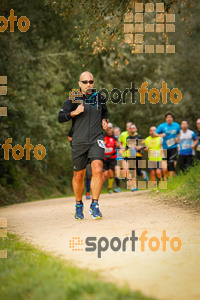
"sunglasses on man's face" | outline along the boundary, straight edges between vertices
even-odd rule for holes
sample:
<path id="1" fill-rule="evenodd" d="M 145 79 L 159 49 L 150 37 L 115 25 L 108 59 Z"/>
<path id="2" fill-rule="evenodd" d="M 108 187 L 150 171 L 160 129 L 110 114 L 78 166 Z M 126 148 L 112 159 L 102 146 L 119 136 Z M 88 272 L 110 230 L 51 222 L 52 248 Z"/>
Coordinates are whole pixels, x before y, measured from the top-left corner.
<path id="1" fill-rule="evenodd" d="M 95 82 L 92 80 L 87 81 L 89 80 L 87 80 L 83 80 L 85 81 L 80 81 L 84 84 L 89 84 L 87 83 L 92 84 Z"/>

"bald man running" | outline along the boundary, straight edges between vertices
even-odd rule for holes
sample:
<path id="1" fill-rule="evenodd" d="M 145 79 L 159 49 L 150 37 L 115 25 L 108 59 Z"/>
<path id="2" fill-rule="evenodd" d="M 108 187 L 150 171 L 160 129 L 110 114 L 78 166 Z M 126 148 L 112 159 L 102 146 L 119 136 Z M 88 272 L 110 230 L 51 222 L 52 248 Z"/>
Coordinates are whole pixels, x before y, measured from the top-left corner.
<path id="1" fill-rule="evenodd" d="M 77 103 L 68 99 L 64 102 L 63 106 L 59 113 L 58 120 L 61 123 L 66 122 L 72 119 L 73 134 L 71 151 L 74 174 L 72 182 L 74 193 L 76 198 L 75 213 L 75 219 L 80 220 L 84 218 L 82 197 L 84 188 L 84 181 L 86 166 L 90 160 L 91 163 L 92 173 L 91 183 L 92 199 L 89 212 L 95 220 L 103 217 L 99 209 L 98 201 L 100 194 L 103 180 L 102 179 L 104 153 L 105 149 L 104 138 L 102 130 L 107 128 L 107 109 L 104 97 L 93 89 L 95 81 L 94 82 L 93 75 L 87 71 L 81 74 L 78 84 L 82 93 L 82 97 L 76 97 L 75 100 L 81 100 L 83 103 Z"/>

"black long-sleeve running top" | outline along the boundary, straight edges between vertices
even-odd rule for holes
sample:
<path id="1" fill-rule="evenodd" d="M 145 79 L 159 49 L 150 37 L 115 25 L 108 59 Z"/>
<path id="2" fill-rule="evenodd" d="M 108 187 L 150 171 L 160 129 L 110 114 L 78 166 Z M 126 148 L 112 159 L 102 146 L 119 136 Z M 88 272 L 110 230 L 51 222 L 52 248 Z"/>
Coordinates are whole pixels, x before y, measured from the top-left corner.
<path id="1" fill-rule="evenodd" d="M 59 110 L 58 121 L 61 123 L 66 122 L 72 119 L 73 134 L 72 145 L 77 144 L 81 144 L 85 143 L 86 144 L 93 143 L 98 136 L 103 133 L 102 128 L 102 119 L 108 119 L 108 114 L 105 99 L 101 94 L 97 93 L 93 93 L 89 98 L 89 100 L 87 96 L 83 95 L 83 97 L 76 97 L 75 100 L 83 100 L 84 111 L 77 116 L 71 117 L 70 112 L 74 111 L 80 103 L 74 103 L 68 98 L 64 103 L 60 111 Z"/>

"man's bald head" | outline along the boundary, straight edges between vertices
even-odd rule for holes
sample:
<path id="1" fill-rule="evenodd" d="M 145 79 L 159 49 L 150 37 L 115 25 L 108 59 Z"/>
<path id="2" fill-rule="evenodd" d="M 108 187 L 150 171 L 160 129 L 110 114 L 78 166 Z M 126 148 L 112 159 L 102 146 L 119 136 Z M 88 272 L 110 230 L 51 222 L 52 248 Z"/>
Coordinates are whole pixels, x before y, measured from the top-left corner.
<path id="1" fill-rule="evenodd" d="M 108 136 L 111 136 L 113 133 L 113 127 L 112 123 L 108 123 L 107 126 L 106 132 Z"/>
<path id="2" fill-rule="evenodd" d="M 88 71 L 85 71 L 81 73 L 80 76 L 79 80 L 81 81 L 85 79 L 85 77 L 89 75 L 91 78 L 92 80 L 93 78 L 93 74 L 92 73 Z"/>
<path id="3" fill-rule="evenodd" d="M 126 124 L 126 130 L 128 131 L 130 127 L 132 124 L 133 123 L 128 121 Z"/>
<path id="4" fill-rule="evenodd" d="M 152 138 L 156 130 L 156 127 L 155 126 L 151 126 L 149 132 L 151 137 L 152 135 Z"/>
<path id="5" fill-rule="evenodd" d="M 93 78 L 93 74 L 91 72 L 87 71 L 80 73 L 80 79 L 78 83 L 80 87 L 83 94 L 91 94 L 94 84 L 95 83 Z M 93 83 L 90 83 L 91 82 Z"/>

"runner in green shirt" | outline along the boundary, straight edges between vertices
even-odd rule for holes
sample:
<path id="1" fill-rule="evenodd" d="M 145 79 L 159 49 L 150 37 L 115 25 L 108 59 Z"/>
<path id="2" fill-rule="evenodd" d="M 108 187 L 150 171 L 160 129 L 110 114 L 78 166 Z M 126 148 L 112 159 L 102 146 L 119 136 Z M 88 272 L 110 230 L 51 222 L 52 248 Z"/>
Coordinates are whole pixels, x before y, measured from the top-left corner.
<path id="1" fill-rule="evenodd" d="M 128 130 L 129 132 L 130 127 L 132 124 L 132 122 L 127 122 L 126 125 L 126 131 L 122 132 L 118 140 L 119 140 L 119 141 L 122 145 L 124 148 L 125 149 L 126 149 L 127 143 L 127 138 L 129 135 Z M 130 150 L 125 150 L 122 155 L 124 157 L 128 157 L 130 156 L 129 151 Z"/>
<path id="2" fill-rule="evenodd" d="M 162 177 L 162 165 L 161 167 L 162 159 L 162 150 L 163 152 L 162 145 L 162 137 L 154 137 L 154 132 L 156 131 L 156 127 L 152 126 L 149 131 L 150 135 L 145 139 L 145 143 L 147 147 L 145 150 L 148 150 L 148 153 L 149 167 L 151 179 L 154 183 L 155 186 L 157 184 L 156 177 L 157 176 L 160 181 Z"/>
<path id="3" fill-rule="evenodd" d="M 129 135 L 130 126 L 132 125 L 132 122 L 127 122 L 126 125 L 126 131 L 122 132 L 118 140 L 121 144 L 122 146 L 122 150 L 121 148 L 120 155 L 121 153 L 123 158 L 124 158 L 122 162 L 122 176 L 125 178 L 129 177 L 128 176 L 128 168 L 127 160 L 130 155 L 130 153 L 129 149 L 127 150 L 125 150 L 127 145 L 127 138 Z"/>

